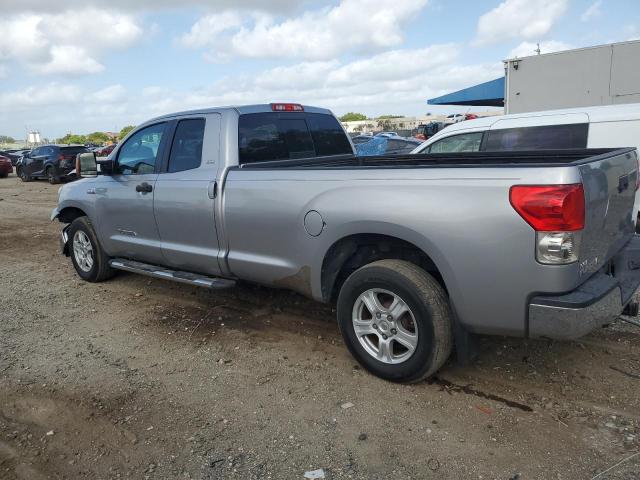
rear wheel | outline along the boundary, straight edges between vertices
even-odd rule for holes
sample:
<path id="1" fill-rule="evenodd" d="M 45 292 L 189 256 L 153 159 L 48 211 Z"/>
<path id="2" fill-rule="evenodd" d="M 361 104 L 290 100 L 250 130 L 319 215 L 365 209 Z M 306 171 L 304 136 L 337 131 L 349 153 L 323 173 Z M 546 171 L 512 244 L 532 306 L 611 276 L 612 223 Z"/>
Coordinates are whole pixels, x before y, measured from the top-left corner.
<path id="1" fill-rule="evenodd" d="M 54 185 L 59 183 L 60 181 L 59 177 L 56 175 L 55 170 L 53 167 L 50 166 L 46 168 L 45 174 L 47 179 L 50 184 Z"/>
<path id="2" fill-rule="evenodd" d="M 70 247 L 69 249 L 74 267 L 79 276 L 85 280 L 91 282 L 100 282 L 108 279 L 115 275 L 116 271 L 109 266 L 109 258 L 104 251 L 98 240 L 93 228 L 87 217 L 79 217 L 72 222 L 69 228 L 69 237 Z"/>
<path id="3" fill-rule="evenodd" d="M 370 372 L 384 379 L 399 382 L 416 382 L 435 373 L 445 362 L 451 353 L 453 341 L 452 317 L 447 296 L 443 289 L 433 277 L 416 265 L 400 260 L 382 260 L 367 265 L 354 272 L 343 284 L 338 298 L 338 321 L 346 345 L 357 360 Z"/>

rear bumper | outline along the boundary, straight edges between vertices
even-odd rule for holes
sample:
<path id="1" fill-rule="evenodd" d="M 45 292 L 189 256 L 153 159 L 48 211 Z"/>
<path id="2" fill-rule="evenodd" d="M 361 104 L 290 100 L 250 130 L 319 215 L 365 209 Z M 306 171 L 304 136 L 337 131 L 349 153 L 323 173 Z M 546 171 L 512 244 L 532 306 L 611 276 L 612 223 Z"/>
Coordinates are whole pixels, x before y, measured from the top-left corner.
<path id="1" fill-rule="evenodd" d="M 618 317 L 640 284 L 640 236 L 635 235 L 611 261 L 613 268 L 613 275 L 601 271 L 595 274 L 574 291 L 558 296 L 537 296 L 532 298 L 529 305 L 529 338 L 544 337 L 556 339 L 575 339 L 585 335 L 597 328 L 610 323 Z"/>

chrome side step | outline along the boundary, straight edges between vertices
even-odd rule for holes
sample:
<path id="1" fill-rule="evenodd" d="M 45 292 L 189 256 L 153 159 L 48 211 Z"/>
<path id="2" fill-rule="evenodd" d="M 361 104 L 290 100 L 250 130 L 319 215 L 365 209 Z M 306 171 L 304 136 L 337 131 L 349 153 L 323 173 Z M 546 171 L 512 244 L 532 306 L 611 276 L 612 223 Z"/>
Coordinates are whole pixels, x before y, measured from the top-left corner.
<path id="1" fill-rule="evenodd" d="M 192 273 L 172 270 L 163 267 L 125 259 L 116 258 L 109 261 L 109 263 L 112 268 L 162 279 L 170 280 L 182 283 L 213 289 L 221 289 L 234 287 L 237 283 L 233 280 L 214 277 L 209 277 Z"/>

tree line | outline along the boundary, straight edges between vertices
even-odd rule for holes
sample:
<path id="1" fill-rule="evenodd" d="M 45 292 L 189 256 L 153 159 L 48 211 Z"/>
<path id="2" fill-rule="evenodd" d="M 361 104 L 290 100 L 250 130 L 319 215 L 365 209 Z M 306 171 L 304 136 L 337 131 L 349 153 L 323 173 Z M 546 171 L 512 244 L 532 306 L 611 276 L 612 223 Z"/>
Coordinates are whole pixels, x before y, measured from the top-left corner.
<path id="1" fill-rule="evenodd" d="M 58 140 L 58 143 L 67 144 L 104 144 L 115 140 L 119 141 L 123 138 L 135 127 L 130 125 L 121 129 L 117 136 L 115 139 L 103 132 L 98 131 L 85 135 L 69 133 Z"/>

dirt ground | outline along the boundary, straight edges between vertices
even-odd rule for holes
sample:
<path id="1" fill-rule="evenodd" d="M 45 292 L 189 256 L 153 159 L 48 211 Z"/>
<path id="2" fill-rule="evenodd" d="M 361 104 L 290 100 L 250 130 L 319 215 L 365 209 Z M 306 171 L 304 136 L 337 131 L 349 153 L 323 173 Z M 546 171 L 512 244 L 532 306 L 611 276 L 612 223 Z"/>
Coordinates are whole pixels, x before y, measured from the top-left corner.
<path id="1" fill-rule="evenodd" d="M 220 293 L 124 273 L 103 284 L 87 284 L 78 279 L 69 260 L 58 252 L 59 223 L 48 222 L 59 189 L 44 182 L 22 183 L 14 176 L 0 181 L 0 479 L 117 479 L 303 479 L 305 472 L 322 469 L 327 479 L 640 479 L 640 454 L 604 474 L 598 475 L 640 450 L 640 330 L 619 322 L 574 343 L 482 337 L 478 362 L 467 368 L 450 363 L 433 380 L 413 385 L 397 385 L 377 379 L 358 367 L 343 345 L 331 309 L 291 293 L 244 285 Z"/>

